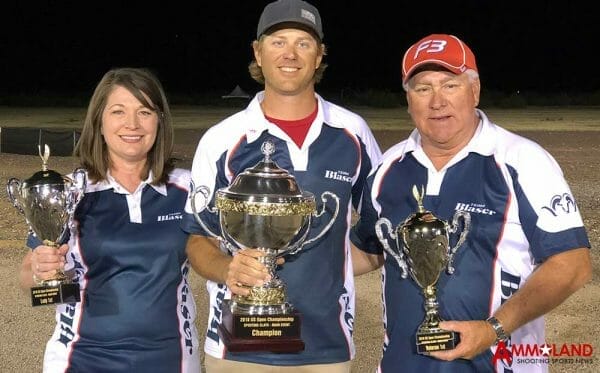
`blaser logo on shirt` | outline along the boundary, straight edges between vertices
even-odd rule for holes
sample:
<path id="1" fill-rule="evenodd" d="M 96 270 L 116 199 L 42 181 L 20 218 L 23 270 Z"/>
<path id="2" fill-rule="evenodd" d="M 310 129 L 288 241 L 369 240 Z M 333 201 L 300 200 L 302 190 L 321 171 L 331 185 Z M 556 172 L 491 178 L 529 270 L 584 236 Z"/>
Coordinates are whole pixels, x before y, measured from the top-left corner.
<path id="1" fill-rule="evenodd" d="M 182 213 L 178 212 L 174 213 L 172 213 L 165 215 L 158 215 L 157 220 L 158 222 L 163 221 L 182 220 L 183 218 Z"/>
<path id="2" fill-rule="evenodd" d="M 495 215 L 496 211 L 486 208 L 485 204 L 473 203 L 466 203 L 458 202 L 455 207 L 456 212 L 457 211 L 462 211 L 486 215 Z"/>
<path id="3" fill-rule="evenodd" d="M 206 336 L 218 344 L 220 343 L 220 337 L 218 334 L 218 327 L 221 323 L 221 318 L 222 314 L 221 307 L 226 295 L 227 289 L 226 285 L 222 284 L 218 284 L 218 290 L 216 294 L 215 301 L 215 306 L 213 306 L 213 316 L 207 326 L 207 332 Z"/>
<path id="4" fill-rule="evenodd" d="M 324 177 L 330 179 L 342 181 L 349 183 L 353 182 L 352 181 L 352 177 L 348 175 L 350 174 L 348 172 L 339 170 L 338 171 L 326 170 L 325 173 Z"/>
<path id="5" fill-rule="evenodd" d="M 500 277 L 501 305 L 505 302 L 515 293 L 519 290 L 521 282 L 521 277 L 510 273 L 501 268 Z M 509 346 L 513 343 L 510 337 L 506 342 L 502 341 L 498 343 L 498 347 L 492 359 L 492 364 L 495 365 L 499 360 L 502 364 L 502 373 L 513 373 L 512 367 L 513 361 L 513 357 L 511 352 L 507 348 L 503 348 L 503 346 Z"/>
<path id="6" fill-rule="evenodd" d="M 191 321 L 192 317 L 191 311 L 188 307 L 188 294 L 191 293 L 189 285 L 186 279 L 189 272 L 189 266 L 187 265 L 183 267 L 182 274 L 182 278 L 184 279 L 184 283 L 180 293 L 181 297 L 181 304 L 179 312 L 184 321 L 182 327 L 183 334 L 185 339 L 185 344 L 188 355 L 192 355 L 194 351 L 193 340 L 192 325 Z"/>
<path id="7" fill-rule="evenodd" d="M 65 304 L 64 311 L 60 315 L 59 322 L 60 328 L 60 332 L 58 340 L 61 343 L 66 347 L 68 347 L 75 337 L 74 326 L 74 319 L 76 311 L 75 303 Z M 72 281 L 76 283 L 80 282 L 84 275 L 84 269 L 81 263 L 71 251 L 69 257 L 73 264 L 73 276 Z"/>
<path id="8" fill-rule="evenodd" d="M 345 293 L 341 296 L 344 314 L 344 321 L 348 330 L 351 336 L 353 333 L 354 321 L 353 316 L 351 302 L 350 298 L 344 286 Z"/>
<path id="9" fill-rule="evenodd" d="M 73 329 L 73 325 L 75 314 L 76 309 L 74 303 L 64 305 L 65 309 L 60 315 L 59 323 L 60 327 L 60 331 L 58 341 L 66 347 L 72 342 L 75 336 Z"/>

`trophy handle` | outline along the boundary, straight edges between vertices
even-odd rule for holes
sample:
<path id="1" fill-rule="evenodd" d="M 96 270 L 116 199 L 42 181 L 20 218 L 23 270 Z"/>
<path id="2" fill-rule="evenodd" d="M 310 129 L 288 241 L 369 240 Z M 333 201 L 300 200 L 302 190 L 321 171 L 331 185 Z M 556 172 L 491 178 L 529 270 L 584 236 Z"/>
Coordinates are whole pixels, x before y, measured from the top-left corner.
<path id="1" fill-rule="evenodd" d="M 331 219 L 323 229 L 318 235 L 308 240 L 304 241 L 304 238 L 307 236 L 310 229 L 307 229 L 303 236 L 301 240 L 297 240 L 298 243 L 291 247 L 289 251 L 285 255 L 293 255 L 300 251 L 303 247 L 316 241 L 326 234 L 335 222 L 339 212 L 340 202 L 339 197 L 335 194 L 328 191 L 324 191 L 321 196 L 321 200 L 323 204 L 321 211 L 315 214 L 313 214 L 315 218 L 319 218 L 325 213 L 328 197 L 334 200 L 336 204 L 336 206 Z M 310 226 L 311 221 L 309 221 Z"/>
<path id="2" fill-rule="evenodd" d="M 459 210 L 453 215 L 452 223 L 447 232 L 453 233 L 457 233 L 459 226 L 459 219 L 463 219 L 463 228 L 458 240 L 458 241 L 454 247 L 449 247 L 447 255 L 448 257 L 447 271 L 449 274 L 453 274 L 455 269 L 453 266 L 453 262 L 454 256 L 457 250 L 465 241 L 467 237 L 470 226 L 471 217 L 469 212 Z"/>
<path id="3" fill-rule="evenodd" d="M 216 208 L 210 208 L 208 205 L 210 190 L 207 186 L 202 185 L 196 188 L 195 188 L 192 180 L 192 189 L 190 192 L 190 202 L 194 217 L 198 224 L 212 237 L 218 239 L 220 242 L 223 238 L 212 232 L 206 225 L 200 217 L 199 212 L 205 209 L 212 214 L 216 214 Z M 196 203 L 196 195 L 200 193 L 203 197 L 203 204 L 200 209 L 197 208 Z"/>
<path id="4" fill-rule="evenodd" d="M 389 244 L 388 239 L 384 235 L 382 228 L 382 226 L 386 226 L 389 236 L 397 242 L 397 234 L 395 233 L 391 223 L 387 218 L 380 218 L 375 225 L 375 230 L 378 238 L 382 245 L 384 250 L 394 258 L 397 262 L 400 268 L 401 276 L 404 280 L 408 275 L 408 267 L 403 254 L 401 250 L 397 253 L 393 250 Z"/>
<path id="5" fill-rule="evenodd" d="M 13 205 L 21 214 L 25 214 L 24 210 L 18 198 L 21 185 L 21 181 L 16 178 L 10 178 L 8 182 L 6 187 L 8 196 L 10 200 Z"/>
<path id="6" fill-rule="evenodd" d="M 71 179 L 72 184 L 69 190 L 66 200 L 66 208 L 68 215 L 72 217 L 77 205 L 83 197 L 87 184 L 87 177 L 86 170 L 82 168 L 76 168 L 72 174 Z"/>

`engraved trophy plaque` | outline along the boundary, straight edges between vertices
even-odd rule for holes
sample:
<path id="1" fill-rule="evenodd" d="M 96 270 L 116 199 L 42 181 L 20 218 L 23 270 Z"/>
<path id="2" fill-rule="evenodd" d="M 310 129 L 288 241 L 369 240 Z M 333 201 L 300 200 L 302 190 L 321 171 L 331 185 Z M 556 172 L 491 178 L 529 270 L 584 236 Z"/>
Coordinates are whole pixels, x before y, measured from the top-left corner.
<path id="1" fill-rule="evenodd" d="M 271 280 L 261 286 L 249 287 L 250 294 L 246 296 L 234 294 L 231 300 L 224 300 L 222 306 L 222 320 L 218 331 L 229 351 L 299 352 L 305 348 L 300 335 L 301 313 L 287 301 L 285 283 L 275 275 L 277 259 L 286 255 L 294 255 L 307 245 L 321 238 L 332 226 L 339 212 L 339 197 L 328 191 L 323 192 L 321 198 L 323 205 L 321 211 L 317 213 L 315 197 L 312 193 L 300 190 L 295 178 L 269 158 L 274 151 L 274 144 L 269 140 L 262 144 L 263 160 L 239 174 L 229 186 L 216 191 L 215 208 L 208 208 L 209 188 L 202 186 L 194 189 L 190 195 L 193 213 L 198 223 L 211 235 L 216 238 L 234 255 L 242 248 L 253 248 L 265 253 L 258 260 L 265 265 L 271 276 Z M 202 194 L 205 208 L 211 213 L 219 215 L 222 237 L 212 233 L 200 218 L 195 199 L 197 194 Z M 333 200 L 335 204 L 330 220 L 316 236 L 309 239 L 311 220 L 325 215 L 327 200 Z"/>
<path id="2" fill-rule="evenodd" d="M 456 251 L 465 242 L 470 226 L 470 213 L 463 211 L 455 211 L 451 224 L 438 218 L 423 207 L 424 188 L 419 194 L 417 187 L 413 185 L 413 194 L 417 202 L 417 212 L 413 213 L 401 224 L 393 229 L 390 220 L 381 217 L 377 222 L 375 227 L 378 238 L 386 252 L 396 259 L 401 271 L 402 278 L 406 278 L 408 273 L 422 291 L 424 298 L 425 319 L 418 328 L 416 335 L 417 353 L 426 354 L 430 352 L 453 349 L 459 341 L 459 335 L 452 331 L 447 331 L 440 328 L 439 324 L 442 320 L 439 315 L 436 291 L 436 284 L 442 271 L 446 268 L 448 274 L 454 274 L 453 260 Z M 386 227 L 390 237 L 395 240 L 395 249 L 390 246 L 383 232 L 382 226 Z M 458 239 L 454 247 L 450 247 L 450 234 L 459 234 Z M 462 218 L 462 232 L 458 233 Z"/>
<path id="3" fill-rule="evenodd" d="M 80 168 L 75 170 L 70 178 L 48 168 L 47 163 L 50 153 L 50 148 L 46 144 L 44 154 L 38 148 L 43 162 L 42 169 L 23 182 L 13 177 L 7 182 L 7 193 L 10 200 L 19 212 L 23 214 L 31 233 L 47 246 L 59 246 L 64 238 L 68 229 L 77 204 L 83 196 L 86 184 L 86 171 Z M 80 301 L 79 285 L 72 282 L 63 271 L 58 271 L 54 278 L 50 279 L 37 281 L 37 286 L 31 288 L 32 305 L 36 306 L 60 303 L 71 303 Z"/>

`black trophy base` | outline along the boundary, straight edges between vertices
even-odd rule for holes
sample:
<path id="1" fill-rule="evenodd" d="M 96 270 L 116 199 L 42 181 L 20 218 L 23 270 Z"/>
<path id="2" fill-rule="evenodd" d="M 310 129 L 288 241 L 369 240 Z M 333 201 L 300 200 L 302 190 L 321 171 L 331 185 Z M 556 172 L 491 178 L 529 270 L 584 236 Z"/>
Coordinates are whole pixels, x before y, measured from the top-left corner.
<path id="1" fill-rule="evenodd" d="M 222 305 L 222 322 L 218 328 L 218 334 L 222 339 L 229 352 L 238 352 L 261 351 L 280 353 L 296 353 L 304 350 L 305 346 L 300 337 L 301 316 L 298 311 L 294 310 L 289 313 L 284 314 L 262 315 L 251 315 L 235 314 L 231 312 L 230 305 L 230 300 L 225 300 Z"/>
<path id="2" fill-rule="evenodd" d="M 459 334 L 453 331 L 448 331 L 440 329 L 436 329 L 431 331 L 418 331 L 416 337 L 417 352 L 420 354 L 427 354 L 431 352 L 450 350 L 455 348 L 459 341 Z"/>
<path id="3" fill-rule="evenodd" d="M 50 305 L 55 304 L 80 302 L 80 291 L 79 284 L 75 283 L 63 283 L 53 286 L 44 285 L 33 287 L 31 289 L 32 306 Z"/>

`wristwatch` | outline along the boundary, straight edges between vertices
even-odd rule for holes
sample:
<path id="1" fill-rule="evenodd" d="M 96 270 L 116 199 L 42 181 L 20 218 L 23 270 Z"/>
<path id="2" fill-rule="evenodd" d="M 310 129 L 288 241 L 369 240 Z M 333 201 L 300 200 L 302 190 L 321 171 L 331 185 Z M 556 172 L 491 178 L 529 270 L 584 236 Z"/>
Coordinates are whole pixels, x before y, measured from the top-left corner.
<path id="1" fill-rule="evenodd" d="M 509 339 L 510 336 L 506 334 L 502 325 L 499 321 L 498 319 L 493 316 L 492 316 L 485 320 L 491 325 L 494 330 L 496 337 L 495 344 L 498 344 L 500 341 L 505 342 Z"/>

